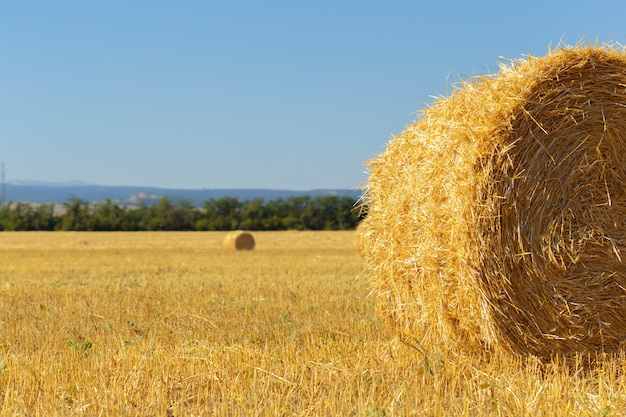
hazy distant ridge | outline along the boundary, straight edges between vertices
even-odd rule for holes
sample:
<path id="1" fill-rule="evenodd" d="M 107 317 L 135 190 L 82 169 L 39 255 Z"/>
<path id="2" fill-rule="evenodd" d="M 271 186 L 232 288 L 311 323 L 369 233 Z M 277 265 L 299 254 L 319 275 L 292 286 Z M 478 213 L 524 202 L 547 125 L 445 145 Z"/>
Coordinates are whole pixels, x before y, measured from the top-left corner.
<path id="1" fill-rule="evenodd" d="M 346 196 L 358 199 L 361 194 L 361 190 L 341 189 L 321 189 L 305 191 L 272 189 L 174 189 L 138 186 L 107 186 L 84 184 L 79 182 L 63 183 L 49 183 L 33 181 L 11 181 L 5 185 L 5 202 L 59 203 L 63 203 L 73 198 L 78 198 L 90 202 L 103 201 L 108 198 L 117 204 L 136 204 L 140 199 L 150 203 L 166 196 L 174 201 L 185 199 L 190 200 L 195 206 L 200 206 L 208 199 L 219 199 L 225 197 L 234 197 L 241 201 L 257 198 L 268 200 L 307 195 L 313 197 L 332 195 L 337 196 Z"/>

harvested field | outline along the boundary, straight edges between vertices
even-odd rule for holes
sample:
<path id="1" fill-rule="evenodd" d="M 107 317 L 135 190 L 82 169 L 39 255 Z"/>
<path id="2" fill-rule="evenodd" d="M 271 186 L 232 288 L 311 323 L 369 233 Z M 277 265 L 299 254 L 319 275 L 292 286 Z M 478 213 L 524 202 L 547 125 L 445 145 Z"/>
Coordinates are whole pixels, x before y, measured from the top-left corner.
<path id="1" fill-rule="evenodd" d="M 0 239 L 0 416 L 33 415 L 93 416 L 102 415 L 149 416 L 227 415 L 350 416 L 472 416 L 483 415 L 538 416 L 620 415 L 626 412 L 625 362 L 619 358 L 606 359 L 601 366 L 584 372 L 556 366 L 541 366 L 531 359 L 514 361 L 495 359 L 487 364 L 467 358 L 453 358 L 430 346 L 421 346 L 411 339 L 401 339 L 380 321 L 352 232 L 257 232 L 255 251 L 227 252 L 221 247 L 225 233 L 1 233 Z"/>

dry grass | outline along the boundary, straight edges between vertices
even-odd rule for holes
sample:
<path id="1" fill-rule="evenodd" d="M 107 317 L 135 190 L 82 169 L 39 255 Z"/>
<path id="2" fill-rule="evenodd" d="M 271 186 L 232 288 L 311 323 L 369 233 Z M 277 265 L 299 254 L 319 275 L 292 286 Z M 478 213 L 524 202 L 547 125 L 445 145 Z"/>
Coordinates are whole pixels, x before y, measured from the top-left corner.
<path id="1" fill-rule="evenodd" d="M 410 339 L 400 341 L 379 319 L 352 232 L 265 232 L 256 234 L 257 248 L 249 252 L 225 252 L 221 246 L 224 233 L 0 233 L 0 416 L 240 416 L 410 416 L 498 416 L 588 416 L 621 415 L 626 411 L 625 361 L 611 358 L 589 372 L 554 366 L 543 368 L 533 359 L 513 361 L 495 359 L 486 365 L 472 357 L 453 357 Z"/>

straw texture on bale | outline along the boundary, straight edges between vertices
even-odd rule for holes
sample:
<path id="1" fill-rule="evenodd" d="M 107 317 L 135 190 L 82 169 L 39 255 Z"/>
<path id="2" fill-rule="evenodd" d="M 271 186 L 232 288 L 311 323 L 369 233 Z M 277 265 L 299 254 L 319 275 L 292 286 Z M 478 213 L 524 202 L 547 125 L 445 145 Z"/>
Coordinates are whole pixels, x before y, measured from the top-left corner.
<path id="1" fill-rule="evenodd" d="M 362 220 L 356 228 L 355 233 L 355 242 L 358 250 L 361 256 L 365 256 L 365 241 L 367 238 L 368 233 L 367 229 L 367 225 L 365 221 L 366 220 Z"/>
<path id="2" fill-rule="evenodd" d="M 253 236 L 249 232 L 241 231 L 234 231 L 227 234 L 223 241 L 223 245 L 224 249 L 231 251 L 249 250 L 253 250 L 255 247 L 255 240 Z"/>
<path id="3" fill-rule="evenodd" d="M 618 351 L 626 340 L 626 133 L 626 53 L 611 46 L 578 46 L 553 49 L 544 57 L 527 57 L 502 66 L 498 74 L 465 80 L 446 98 L 441 98 L 423 112 L 416 122 L 390 141 L 384 153 L 368 162 L 370 175 L 364 194 L 369 234 L 365 244 L 366 259 L 381 306 L 404 337 L 414 337 L 424 345 L 447 352 L 509 352 L 549 359 L 552 355 Z"/>

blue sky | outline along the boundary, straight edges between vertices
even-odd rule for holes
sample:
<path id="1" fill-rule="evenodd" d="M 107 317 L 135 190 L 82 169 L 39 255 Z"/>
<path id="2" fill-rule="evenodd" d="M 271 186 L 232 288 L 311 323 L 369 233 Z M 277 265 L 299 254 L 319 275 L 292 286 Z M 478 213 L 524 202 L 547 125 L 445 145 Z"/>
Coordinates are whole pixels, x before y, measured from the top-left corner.
<path id="1" fill-rule="evenodd" d="M 355 188 L 366 179 L 364 161 L 382 152 L 392 135 L 401 132 L 435 96 L 447 96 L 450 84 L 462 76 L 496 72 L 503 57 L 540 56 L 563 40 L 571 45 L 582 39 L 626 44 L 626 2 L 598 1 L 582 5 L 569 1 L 480 2 L 450 1 L 220 1 L 109 0 L 105 1 L 0 1 L 0 161 L 4 161 L 7 180 L 83 181 L 105 185 L 136 185 L 181 188 L 275 188 L 305 190 L 320 188 Z"/>

